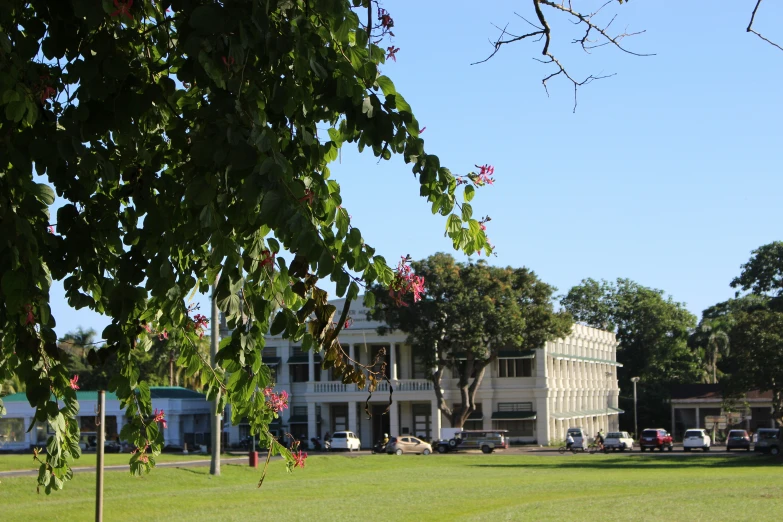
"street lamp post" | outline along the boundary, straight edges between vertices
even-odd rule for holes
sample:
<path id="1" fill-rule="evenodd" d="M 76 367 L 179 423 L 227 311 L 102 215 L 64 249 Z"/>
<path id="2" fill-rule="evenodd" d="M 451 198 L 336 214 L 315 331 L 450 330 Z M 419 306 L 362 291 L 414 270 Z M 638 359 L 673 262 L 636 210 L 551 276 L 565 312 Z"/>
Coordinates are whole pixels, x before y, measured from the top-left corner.
<path id="1" fill-rule="evenodd" d="M 631 377 L 631 381 L 633 384 L 634 409 L 634 436 L 638 438 L 637 414 L 637 388 L 636 386 L 640 379 L 639 377 Z"/>

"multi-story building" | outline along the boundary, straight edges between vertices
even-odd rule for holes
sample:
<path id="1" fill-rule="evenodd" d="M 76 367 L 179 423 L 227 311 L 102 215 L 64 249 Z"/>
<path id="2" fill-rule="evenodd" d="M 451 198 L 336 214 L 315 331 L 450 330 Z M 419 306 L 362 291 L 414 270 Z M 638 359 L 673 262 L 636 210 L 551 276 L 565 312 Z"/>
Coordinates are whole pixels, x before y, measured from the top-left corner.
<path id="1" fill-rule="evenodd" d="M 427 439 L 438 439 L 441 427 L 450 427 L 438 408 L 431 375 L 432 369 L 425 366 L 407 341 L 407 334 L 399 331 L 384 335 L 376 333 L 380 323 L 367 320 L 367 310 L 358 301 L 350 308 L 351 326 L 340 333 L 339 341 L 349 358 L 365 365 L 371 364 L 384 347 L 387 375 L 393 387 L 393 402 L 386 415 L 390 392 L 384 381 L 372 395 L 353 384 L 345 384 L 332 378 L 331 371 L 321 369 L 321 357 L 277 336 L 267 337 L 263 360 L 273 368 L 277 390 L 285 389 L 291 396 L 288 410 L 284 410 L 281 422 L 273 427 L 305 440 L 344 430 L 356 432 L 366 449 L 386 433 L 391 435 L 412 434 Z M 575 324 L 571 335 L 526 352 L 515 350 L 501 351 L 498 358 L 488 367 L 476 396 L 477 409 L 466 422 L 464 429 L 508 429 L 513 442 L 545 444 L 564 439 L 567 427 L 578 426 L 591 433 L 618 429 L 618 400 L 616 343 L 615 334 Z M 447 373 L 443 381 L 445 399 L 453 406 L 460 401 L 457 379 Z M 247 425 L 232 426 L 226 422 L 229 444 L 249 434 Z M 343 300 L 333 302 L 341 311 Z"/>

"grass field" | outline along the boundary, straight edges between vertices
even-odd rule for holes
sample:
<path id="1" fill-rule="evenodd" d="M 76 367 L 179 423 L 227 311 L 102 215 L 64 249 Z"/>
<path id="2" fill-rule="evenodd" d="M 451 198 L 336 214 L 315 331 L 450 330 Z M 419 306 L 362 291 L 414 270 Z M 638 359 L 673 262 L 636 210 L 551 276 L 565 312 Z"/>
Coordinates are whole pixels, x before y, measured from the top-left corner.
<path id="1" fill-rule="evenodd" d="M 223 476 L 211 479 L 206 468 L 159 468 L 149 475 L 136 479 L 123 472 L 108 472 L 105 481 L 105 521 L 197 520 L 240 521 L 339 520 L 530 520 L 673 521 L 777 519 L 783 511 L 783 464 L 763 457 L 677 457 L 577 455 L 549 456 L 495 454 L 491 455 L 373 456 L 311 456 L 305 469 L 287 475 L 281 461 L 271 463 L 268 479 L 260 490 L 255 487 L 261 471 L 238 465 L 222 465 Z M 94 474 L 81 473 L 61 492 L 48 496 L 36 495 L 34 477 L 4 478 L 0 487 L 0 519 L 6 522 L 23 522 L 60 520 L 79 521 L 93 520 Z"/>

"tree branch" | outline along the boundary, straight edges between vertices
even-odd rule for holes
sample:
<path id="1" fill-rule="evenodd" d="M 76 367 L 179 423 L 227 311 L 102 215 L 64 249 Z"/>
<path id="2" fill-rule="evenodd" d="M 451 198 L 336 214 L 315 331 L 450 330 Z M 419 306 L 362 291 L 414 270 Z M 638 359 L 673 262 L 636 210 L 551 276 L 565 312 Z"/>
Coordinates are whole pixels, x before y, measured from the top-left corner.
<path id="1" fill-rule="evenodd" d="M 536 30 L 532 32 L 520 35 L 514 35 L 507 30 L 507 25 L 502 28 L 495 26 L 500 32 L 499 36 L 492 44 L 494 48 L 492 53 L 487 58 L 470 64 L 474 65 L 486 62 L 497 54 L 503 45 L 537 37 L 534 41 L 544 40 L 543 47 L 541 53 L 545 58 L 536 60 L 545 64 L 554 64 L 558 70 L 542 79 L 542 83 L 548 96 L 547 82 L 554 77 L 561 75 L 568 79 L 574 85 L 574 113 L 577 106 L 577 92 L 578 88 L 595 80 L 607 78 L 615 74 L 597 76 L 591 74 L 581 81 L 574 78 L 568 71 L 559 59 L 549 50 L 552 42 L 552 30 L 541 6 L 545 6 L 568 15 L 573 18 L 574 25 L 584 25 L 585 31 L 583 36 L 571 41 L 579 44 L 585 52 L 589 53 L 593 49 L 609 45 L 615 47 L 625 53 L 641 57 L 651 56 L 655 54 L 639 53 L 625 48 L 621 42 L 627 37 L 641 34 L 646 31 L 630 32 L 624 32 L 617 34 L 610 34 L 609 30 L 617 16 L 613 16 L 606 25 L 600 25 L 593 20 L 607 6 L 615 0 L 608 0 L 596 10 L 587 14 L 574 10 L 570 1 L 558 3 L 551 0 L 532 0 L 533 6 L 539 25 L 533 23 L 517 13 L 515 14 Z M 597 35 L 598 39 L 591 39 L 591 33 Z"/>
<path id="2" fill-rule="evenodd" d="M 755 18 L 757 12 L 762 1 L 763 0 L 757 0 L 756 4 L 752 12 L 751 18 L 748 26 L 746 31 L 752 33 L 756 35 L 763 40 L 782 51 L 783 51 L 783 47 L 765 37 L 761 34 L 752 28 Z"/>

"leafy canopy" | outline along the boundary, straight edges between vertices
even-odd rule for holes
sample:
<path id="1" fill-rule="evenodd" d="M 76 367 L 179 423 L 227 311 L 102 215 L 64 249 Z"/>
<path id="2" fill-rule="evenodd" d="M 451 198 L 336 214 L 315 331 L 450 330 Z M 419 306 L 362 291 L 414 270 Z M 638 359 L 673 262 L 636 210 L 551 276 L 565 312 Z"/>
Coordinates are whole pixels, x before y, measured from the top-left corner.
<path id="1" fill-rule="evenodd" d="M 481 260 L 476 263 L 457 263 L 451 255 L 439 253 L 411 265 L 418 276 L 424 277 L 426 292 L 418 303 L 409 297 L 402 307 L 395 306 L 394 300 L 385 289 L 375 286 L 374 291 L 378 305 L 374 313 L 375 318 L 385 320 L 391 329 L 398 329 L 409 334 L 408 341 L 424 367 L 434 369 L 429 378 L 433 381 L 439 407 L 455 427 L 461 427 L 471 412 L 475 410 L 475 395 L 488 365 L 496 359 L 501 349 L 520 351 L 539 348 L 548 340 L 569 335 L 572 324 L 570 315 L 553 311 L 552 295 L 556 289 L 540 280 L 535 273 L 526 268 L 494 267 Z M 441 389 L 446 368 L 457 378 L 461 396 L 460 408 L 452 408 L 444 399 Z"/>
<path id="2" fill-rule="evenodd" d="M 147 330 L 159 335 L 180 332 L 179 364 L 191 375 L 198 373 L 209 396 L 221 407 L 230 401 L 234 417 L 249 417 L 253 431 L 264 435 L 276 414 L 260 392 L 273 384 L 260 355 L 267 332 L 300 341 L 306 349 L 322 348 L 333 363 L 344 355 L 335 340 L 342 324 L 317 282 L 324 277 L 336 282 L 337 294 L 355 300 L 362 285 L 393 283 L 396 273 L 364 239 L 342 204 L 339 185 L 330 175 L 329 165 L 346 142 L 386 160 L 401 155 L 421 182 L 420 193 L 447 222 L 447 233 L 456 248 L 469 253 L 492 248 L 467 202 L 483 182 L 474 172 L 457 179 L 434 155 L 426 153 L 413 112 L 390 78 L 378 73 L 387 56 L 354 10 L 372 8 L 368 0 L 7 0 L 0 3 L 0 329 L 1 333 L 0 378 L 17 375 L 24 383 L 38 421 L 48 421 L 53 431 L 38 481 L 47 493 L 71 477 L 70 462 L 79 456 L 78 406 L 67 362 L 57 345 L 56 318 L 51 315 L 49 290 L 53 280 L 62 280 L 72 308 L 89 308 L 112 318 L 101 335 L 107 345 L 96 354 L 99 359 L 118 358 L 120 369 L 108 383 L 131 417 L 120 436 L 143 449 L 130 459 L 134 473 L 149 470 L 164 441 L 137 363 L 151 344 Z M 189 295 L 206 290 L 217 283 L 215 297 L 234 334 L 222 343 L 217 367 L 212 368 L 197 349 L 198 336 L 186 305 Z M 278 445 L 271 448 L 287 457 L 290 468 L 299 462 Z M 54 217 L 48 213 L 57 196 L 63 201 Z M 275 255 L 285 250 L 294 255 L 290 264 Z M 364 384 L 362 372 L 350 372 L 350 380 Z"/>

